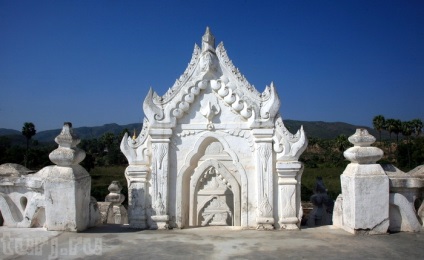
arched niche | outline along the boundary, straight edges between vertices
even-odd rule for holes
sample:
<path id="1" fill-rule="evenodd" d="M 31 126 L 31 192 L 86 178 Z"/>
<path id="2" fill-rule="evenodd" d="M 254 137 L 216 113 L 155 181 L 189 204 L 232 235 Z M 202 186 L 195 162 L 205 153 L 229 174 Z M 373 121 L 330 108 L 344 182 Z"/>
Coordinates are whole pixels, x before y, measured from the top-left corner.
<path id="1" fill-rule="evenodd" d="M 176 203 L 176 223 L 179 228 L 189 227 L 190 205 L 190 180 L 195 171 L 199 162 L 204 155 L 207 148 L 212 142 L 219 142 L 222 146 L 224 151 L 231 159 L 236 171 L 240 178 L 239 184 L 240 186 L 240 226 L 247 227 L 248 219 L 248 200 L 247 196 L 248 192 L 248 183 L 246 173 L 243 166 L 241 164 L 237 155 L 230 147 L 225 137 L 229 134 L 218 132 L 206 132 L 199 135 L 199 137 L 186 157 L 184 165 L 178 170 L 176 189 L 177 198 Z"/>
<path id="2" fill-rule="evenodd" d="M 241 203 L 240 185 L 232 174 L 228 170 L 225 165 L 214 159 L 207 159 L 201 163 L 201 165 L 195 169 L 194 173 L 191 177 L 190 186 L 190 192 L 189 205 L 190 209 L 189 222 L 189 226 L 200 226 L 199 219 L 199 213 L 204 209 L 205 205 L 215 199 L 216 199 L 222 203 L 228 204 L 230 202 L 229 206 L 232 220 L 230 225 L 241 226 Z M 204 183 L 209 179 L 210 182 L 216 182 L 215 187 L 209 187 L 211 183 Z M 207 187 L 207 190 L 202 188 Z M 232 199 L 228 200 L 229 196 Z M 201 201 L 198 200 L 203 197 Z"/>

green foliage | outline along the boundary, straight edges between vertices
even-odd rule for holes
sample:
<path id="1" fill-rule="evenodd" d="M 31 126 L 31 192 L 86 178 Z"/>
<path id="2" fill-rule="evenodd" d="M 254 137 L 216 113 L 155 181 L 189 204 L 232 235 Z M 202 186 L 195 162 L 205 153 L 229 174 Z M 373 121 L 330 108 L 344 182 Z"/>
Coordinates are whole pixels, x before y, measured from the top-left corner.
<path id="1" fill-rule="evenodd" d="M 381 143 L 381 134 L 382 130 L 384 130 L 386 122 L 384 116 L 380 115 L 378 115 L 373 118 L 373 125 L 374 129 L 378 131 L 379 133 L 379 139 Z"/>
<path id="2" fill-rule="evenodd" d="M 423 128 L 423 123 L 421 119 L 414 119 L 410 122 L 413 124 L 414 128 L 415 135 L 418 137 L 421 133 Z"/>
<path id="3" fill-rule="evenodd" d="M 397 166 L 401 169 L 406 170 L 404 171 L 410 170 L 420 165 L 424 164 L 424 137 L 419 137 L 409 142 L 404 142 L 398 145 L 396 152 L 397 162 Z"/>
<path id="4" fill-rule="evenodd" d="M 35 125 L 33 123 L 29 122 L 25 122 L 22 128 L 22 135 L 24 135 L 28 141 L 29 140 L 36 134 L 36 132 Z"/>
<path id="5" fill-rule="evenodd" d="M 401 122 L 401 131 L 402 135 L 408 138 L 408 141 L 411 135 L 415 130 L 415 129 L 414 125 L 412 121 Z"/>
<path id="6" fill-rule="evenodd" d="M 96 138 L 87 140 L 82 140 L 78 147 L 86 151 L 87 157 L 87 162 L 83 161 L 82 165 L 90 169 L 96 166 L 104 166 L 123 165 L 128 163 L 124 155 L 121 153 L 120 148 L 121 134 L 117 135 L 110 133 L 104 133 L 100 138 Z"/>
<path id="7" fill-rule="evenodd" d="M 127 182 L 124 174 L 126 166 L 110 166 L 108 167 L 97 167 L 93 168 L 90 172 L 91 178 L 92 176 L 91 195 L 98 201 L 104 201 L 106 195 L 109 194 L 108 187 L 113 180 L 119 181 L 123 188 L 121 192 L 126 198 L 123 204 L 127 204 L 128 193 Z"/>
<path id="8" fill-rule="evenodd" d="M 340 175 L 349 162 L 343 157 L 343 152 L 351 146 L 352 146 L 345 135 L 341 134 L 336 138 L 331 140 L 314 138 L 310 138 L 308 148 L 302 155 L 300 159 L 305 165 L 305 169 L 302 176 L 301 193 L 301 197 L 302 201 L 309 201 L 311 196 L 313 195 L 313 190 L 318 176 L 322 177 L 328 191 L 328 194 L 334 201 L 341 192 L 340 181 Z"/>
<path id="9" fill-rule="evenodd" d="M 27 155 L 27 167 L 35 171 L 52 164 L 49 159 L 49 153 L 58 147 L 51 144 L 47 145 L 39 145 L 33 146 L 27 150 L 21 146 L 10 146 L 5 149 L 4 150 L 0 148 L 0 164 L 7 163 L 25 164 L 25 158 Z"/>
<path id="10" fill-rule="evenodd" d="M 307 149 L 302 155 L 300 159 L 305 165 L 305 167 L 310 168 L 326 168 L 343 167 L 347 165 L 347 161 L 345 159 L 343 155 L 344 150 L 350 147 L 351 145 L 345 135 L 339 135 L 336 139 L 330 140 L 325 139 L 311 138 Z"/>
<path id="11" fill-rule="evenodd" d="M 135 123 L 133 124 L 126 125 L 110 124 L 106 124 L 102 126 L 90 127 L 73 127 L 73 132 L 83 140 L 99 139 L 103 135 L 106 133 L 112 133 L 115 135 L 120 136 L 122 132 L 126 129 L 130 129 L 132 133 L 133 129 L 138 130 L 142 128 L 142 123 Z M 51 142 L 61 131 L 61 129 L 57 129 L 53 130 L 42 131 L 38 132 L 35 138 L 41 142 Z"/>
<path id="12" fill-rule="evenodd" d="M 339 135 L 332 139 L 324 139 L 308 136 L 309 140 L 308 148 L 302 155 L 300 159 L 304 164 L 305 168 L 302 178 L 302 201 L 309 201 L 317 177 L 321 176 L 328 190 L 329 196 L 334 200 L 340 192 L 340 175 L 349 162 L 343 157 L 343 152 L 351 146 L 347 139 L 347 135 L 353 134 L 354 130 L 350 129 L 346 123 L 346 129 L 338 131 Z M 113 180 L 119 180 L 123 188 L 122 193 L 128 198 L 127 184 L 124 173 L 127 162 L 119 147 L 123 136 L 129 129 L 119 129 L 119 132 L 105 132 L 99 138 L 83 139 L 79 145 L 87 154 L 85 159 L 81 164 L 90 174 L 92 178 L 92 189 L 91 193 L 98 201 L 102 201 L 109 192 L 107 188 Z M 377 146 L 384 150 L 385 156 L 380 162 L 392 163 L 405 171 L 413 168 L 424 163 L 424 137 L 420 137 L 423 126 L 421 120 L 415 119 L 409 122 L 403 122 L 393 119 L 388 119 L 381 130 L 401 134 L 406 138 L 397 145 L 390 140 L 384 140 L 376 143 Z M 7 163 L 13 163 L 24 164 L 26 151 L 23 136 L 21 135 L 21 141 L 16 143 L 15 137 L 5 136 L 0 136 L 0 164 Z M 53 143 L 33 142 L 31 148 L 27 150 L 29 169 L 38 170 L 45 166 L 52 164 L 48 157 L 49 153 L 58 147 Z M 322 127 L 323 122 L 310 122 L 311 127 L 314 123 L 317 129 Z M 343 123 L 335 123 L 333 127 L 343 127 Z M 292 126 L 291 129 L 298 129 L 298 126 Z M 400 130 L 395 129 L 397 123 Z M 376 126 L 374 121 L 374 129 L 378 130 Z M 387 139 L 387 134 L 383 135 Z M 296 122 L 287 120 L 292 123 Z"/>
<path id="13" fill-rule="evenodd" d="M 335 167 L 331 168 L 305 168 L 302 176 L 301 189 L 301 201 L 309 201 L 311 196 L 313 195 L 313 189 L 316 183 L 316 179 L 318 176 L 322 177 L 324 183 L 327 189 L 327 193 L 331 199 L 335 200 L 341 192 L 340 180 L 340 176 L 343 172 L 345 167 Z"/>
<path id="14" fill-rule="evenodd" d="M 402 129 L 402 123 L 399 119 L 395 119 L 397 120 L 394 120 L 394 126 L 393 131 L 396 135 L 396 139 L 398 143 L 399 141 L 399 134 L 401 133 Z"/>
<path id="15" fill-rule="evenodd" d="M 389 163 L 394 164 L 402 170 L 407 171 L 419 165 L 424 164 L 423 147 L 423 143 L 421 135 L 423 126 L 421 119 L 414 119 L 410 121 L 405 121 L 403 122 L 397 119 L 387 119 L 382 129 L 390 133 L 390 141 L 381 141 L 376 145 L 384 151 L 384 156 L 380 162 L 381 163 Z M 373 123 L 375 128 L 377 129 L 375 122 L 384 117 L 380 115 L 375 117 L 374 118 Z M 391 138 L 392 133 L 396 133 L 396 143 L 392 143 Z M 399 135 L 402 134 L 403 141 L 399 142 Z M 415 137 L 411 136 L 415 133 Z"/>
<path id="16" fill-rule="evenodd" d="M 11 142 L 10 138 L 4 136 L 0 136 L 0 164 L 2 163 L 1 161 L 6 157 L 7 151 L 11 146 Z"/>
<path id="17" fill-rule="evenodd" d="M 2 157 L 0 158 L 0 162 L 1 164 L 6 163 L 11 163 L 24 164 L 24 160 L 26 149 L 22 147 L 18 146 L 12 146 L 2 151 Z"/>
<path id="18" fill-rule="evenodd" d="M 29 157 L 29 143 L 31 139 L 36 133 L 35 125 L 31 122 L 25 122 L 22 128 L 22 135 L 25 136 L 26 140 L 26 152 L 25 156 L 24 163 L 26 167 L 29 167 L 28 163 Z"/>
<path id="19" fill-rule="evenodd" d="M 395 120 L 393 119 L 387 119 L 385 125 L 384 129 L 388 131 L 390 136 L 390 140 L 391 139 L 391 135 L 394 131 L 395 127 Z"/>
<path id="20" fill-rule="evenodd" d="M 392 133 L 396 134 L 397 140 L 398 143 L 399 139 L 399 134 L 401 133 L 402 129 L 402 122 L 398 119 L 387 119 L 385 125 L 384 129 L 388 131 L 390 135 L 390 139 L 391 139 L 391 135 Z"/>

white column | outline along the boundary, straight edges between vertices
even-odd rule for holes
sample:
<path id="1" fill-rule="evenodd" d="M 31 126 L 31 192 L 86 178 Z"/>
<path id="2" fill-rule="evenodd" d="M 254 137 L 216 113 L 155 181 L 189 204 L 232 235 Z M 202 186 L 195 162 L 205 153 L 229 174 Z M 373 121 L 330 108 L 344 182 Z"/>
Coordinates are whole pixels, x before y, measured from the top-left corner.
<path id="1" fill-rule="evenodd" d="M 303 171 L 303 167 L 302 163 L 294 161 L 296 162 L 277 162 L 276 167 L 277 172 L 278 176 L 278 194 L 279 202 L 278 200 L 279 210 L 279 219 L 280 229 L 293 230 L 299 229 L 300 219 L 298 218 L 300 209 L 301 196 L 300 191 L 300 183 L 301 175 Z"/>
<path id="2" fill-rule="evenodd" d="M 127 179 L 128 187 L 128 218 L 129 226 L 132 228 L 147 229 L 147 218 L 146 211 L 147 205 L 146 194 L 148 194 L 147 179 L 150 173 L 150 168 L 144 165 L 131 165 L 126 168 L 125 175 Z"/>
<path id="3" fill-rule="evenodd" d="M 357 129 L 356 133 L 349 138 L 349 141 L 355 145 L 344 152 L 344 156 L 351 162 L 346 168 L 341 177 L 342 194 L 343 198 L 342 205 L 342 228 L 351 233 L 381 234 L 387 232 L 389 225 L 389 179 L 380 165 L 375 163 L 378 160 L 383 156 L 383 151 L 379 148 L 369 146 L 376 140 L 373 136 L 368 134 L 367 130 L 363 129 Z"/>
<path id="4" fill-rule="evenodd" d="M 150 225 L 150 229 L 167 229 L 169 220 L 168 209 L 168 192 L 169 186 L 168 182 L 169 176 L 169 148 L 170 138 L 172 134 L 172 129 L 150 129 L 149 134 L 151 138 L 152 150 L 152 171 L 151 182 L 152 188 L 150 193 L 152 200 L 152 206 L 151 217 L 152 221 Z"/>
<path id="5" fill-rule="evenodd" d="M 55 139 L 60 146 L 49 155 L 50 160 L 57 165 L 50 168 L 43 168 L 46 172 L 46 177 L 44 186 L 46 202 L 46 230 L 67 231 L 83 231 L 88 227 L 89 221 L 89 208 L 90 200 L 91 178 L 87 171 L 79 164 L 85 157 L 85 152 L 75 146 L 81 141 L 73 133 L 71 123 L 65 123 L 61 132 Z"/>
<path id="6" fill-rule="evenodd" d="M 257 225 L 257 229 L 269 230 L 274 229 L 273 188 L 273 160 L 272 139 L 274 131 L 273 129 L 253 129 L 252 132 L 255 139 L 257 182 L 257 217 L 256 221 Z"/>

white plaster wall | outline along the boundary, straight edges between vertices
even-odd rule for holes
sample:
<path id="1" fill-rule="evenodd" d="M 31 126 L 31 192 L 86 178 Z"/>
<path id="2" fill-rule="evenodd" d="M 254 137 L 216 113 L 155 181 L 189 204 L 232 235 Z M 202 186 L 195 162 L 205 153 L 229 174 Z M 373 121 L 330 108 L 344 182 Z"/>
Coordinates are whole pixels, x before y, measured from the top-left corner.
<path id="1" fill-rule="evenodd" d="M 170 220 L 177 218 L 179 201 L 183 199 L 177 196 L 178 174 L 183 174 L 184 170 L 188 167 L 189 175 L 193 174 L 194 170 L 199 164 L 198 159 L 203 155 L 206 148 L 212 141 L 221 141 L 225 149 L 227 149 L 233 161 L 226 161 L 222 162 L 238 181 L 240 186 L 242 200 L 241 209 L 242 226 L 248 226 L 255 227 L 257 198 L 256 193 L 256 170 L 253 146 L 253 138 L 247 121 L 243 121 L 239 115 L 232 112 L 231 109 L 214 94 L 207 91 L 200 94 L 196 101 L 194 101 L 188 114 L 187 114 L 177 122 L 179 123 L 174 130 L 170 145 L 169 196 L 169 208 Z M 219 107 L 220 111 L 211 121 L 213 124 L 214 129 L 210 130 L 206 128 L 208 121 L 200 112 L 208 100 L 214 102 Z M 189 187 L 190 177 L 185 175 L 184 186 Z M 189 195 L 189 190 L 182 190 L 184 198 Z M 181 205 L 185 210 L 189 209 L 184 200 Z M 194 149 L 199 149 L 199 155 L 193 153 Z M 187 223 L 188 211 L 183 221 Z M 193 162 L 188 161 L 194 155 Z M 234 165 L 233 160 L 238 163 L 238 165 Z M 244 200 L 242 194 L 245 193 Z"/>

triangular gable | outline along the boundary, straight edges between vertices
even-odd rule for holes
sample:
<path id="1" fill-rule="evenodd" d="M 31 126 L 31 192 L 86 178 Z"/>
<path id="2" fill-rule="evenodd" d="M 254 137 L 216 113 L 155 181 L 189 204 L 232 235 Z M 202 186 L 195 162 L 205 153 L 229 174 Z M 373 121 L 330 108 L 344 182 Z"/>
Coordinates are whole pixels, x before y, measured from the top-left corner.
<path id="1" fill-rule="evenodd" d="M 170 127 L 175 127 L 177 120 L 185 115 L 190 109 L 191 105 L 198 97 L 200 93 L 206 89 L 212 90 L 219 99 L 226 103 L 233 113 L 237 114 L 244 120 L 248 120 L 251 126 L 272 127 L 280 106 L 280 102 L 273 83 L 265 88 L 263 93 L 258 92 L 254 86 L 250 84 L 247 80 L 233 64 L 229 58 L 222 42 L 215 49 L 215 39 L 208 27 L 202 39 L 202 48 L 195 45 L 191 60 L 188 65 L 185 71 L 169 90 L 162 96 L 157 95 L 151 88 L 143 104 L 144 114 L 153 127 L 157 128 Z"/>

